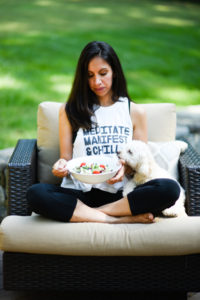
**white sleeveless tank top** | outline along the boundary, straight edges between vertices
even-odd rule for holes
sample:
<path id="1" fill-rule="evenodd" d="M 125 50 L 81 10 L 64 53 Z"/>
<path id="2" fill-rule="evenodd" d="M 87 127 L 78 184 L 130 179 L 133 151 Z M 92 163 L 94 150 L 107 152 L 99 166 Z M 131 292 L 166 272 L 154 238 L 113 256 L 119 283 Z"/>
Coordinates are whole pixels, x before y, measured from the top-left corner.
<path id="1" fill-rule="evenodd" d="M 133 133 L 133 129 L 132 122 L 130 116 L 128 98 L 120 97 L 119 100 L 110 106 L 95 106 L 95 115 L 92 120 L 93 120 L 98 124 L 89 130 L 80 128 L 77 133 L 74 143 L 73 148 L 73 152 L 72 157 L 75 158 L 88 155 L 107 155 L 112 157 L 116 157 L 116 154 L 124 144 L 132 140 Z M 64 177 L 60 187 L 71 188 L 81 190 L 85 192 L 89 191 L 93 188 L 97 188 L 108 192 L 115 193 L 119 190 L 121 190 L 125 183 L 125 177 L 122 182 L 118 182 L 112 185 L 105 182 L 100 184 L 90 185 L 92 184 L 85 184 L 77 180 L 71 176 L 67 176 L 69 177 Z"/>

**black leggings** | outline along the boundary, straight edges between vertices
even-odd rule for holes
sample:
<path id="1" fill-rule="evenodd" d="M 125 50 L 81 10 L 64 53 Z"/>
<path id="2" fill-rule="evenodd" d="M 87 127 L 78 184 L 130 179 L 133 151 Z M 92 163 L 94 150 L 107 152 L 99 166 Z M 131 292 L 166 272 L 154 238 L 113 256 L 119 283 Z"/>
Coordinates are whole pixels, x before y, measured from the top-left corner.
<path id="1" fill-rule="evenodd" d="M 67 222 L 71 219 L 72 216 L 77 203 L 77 199 L 80 199 L 82 202 L 91 207 L 96 207 L 122 199 L 122 191 L 119 191 L 115 194 L 99 190 L 94 188 L 88 192 L 83 192 L 79 190 L 69 189 L 50 184 L 39 183 L 30 187 L 27 193 L 27 197 L 31 210 L 36 213 L 48 218 L 60 221 Z M 127 195 L 132 215 L 136 215 L 148 212 L 152 213 L 155 215 L 159 214 L 163 210 L 173 205 L 180 195 L 180 188 L 176 181 L 169 179 L 155 179 L 136 187 L 134 190 Z"/>

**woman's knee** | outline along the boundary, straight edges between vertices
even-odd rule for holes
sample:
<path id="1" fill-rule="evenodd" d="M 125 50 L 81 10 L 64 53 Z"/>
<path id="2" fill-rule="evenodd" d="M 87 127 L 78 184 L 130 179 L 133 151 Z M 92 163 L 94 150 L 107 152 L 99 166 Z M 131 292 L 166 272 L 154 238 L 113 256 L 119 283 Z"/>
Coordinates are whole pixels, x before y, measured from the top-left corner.
<path id="1" fill-rule="evenodd" d="M 158 189 L 160 192 L 162 197 L 166 199 L 167 201 L 171 202 L 171 206 L 172 205 L 176 202 L 180 195 L 180 187 L 178 183 L 175 180 L 171 179 L 163 178 L 165 179 L 158 179 L 158 181 L 157 183 L 159 187 Z"/>
<path id="2" fill-rule="evenodd" d="M 36 195 L 40 184 L 35 184 L 31 186 L 30 186 L 28 190 L 27 191 L 27 198 L 28 202 L 31 202 L 33 198 L 34 200 L 35 196 L 35 193 Z"/>
<path id="3" fill-rule="evenodd" d="M 47 185 L 42 183 L 37 183 L 39 184 L 35 184 L 30 187 L 27 192 L 27 200 L 28 202 L 31 207 L 34 207 L 37 202 L 40 201 L 41 201 L 42 196 L 45 192 L 47 189 Z"/>

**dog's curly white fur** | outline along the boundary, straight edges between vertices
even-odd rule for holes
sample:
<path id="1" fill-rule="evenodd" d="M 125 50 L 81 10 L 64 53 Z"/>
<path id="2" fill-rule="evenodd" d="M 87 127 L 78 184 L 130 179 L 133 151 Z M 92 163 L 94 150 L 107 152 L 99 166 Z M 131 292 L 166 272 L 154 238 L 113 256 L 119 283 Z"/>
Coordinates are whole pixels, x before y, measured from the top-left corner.
<path id="1" fill-rule="evenodd" d="M 123 196 L 126 196 L 129 192 L 133 191 L 136 186 L 144 183 L 150 180 L 158 178 L 169 178 L 177 180 L 171 176 L 167 171 L 159 166 L 156 162 L 147 144 L 141 141 L 134 140 L 129 143 L 125 145 L 123 149 L 118 153 L 119 158 L 123 159 L 127 165 L 131 167 L 134 173 L 133 177 L 125 184 L 123 192 Z M 179 184 L 181 191 L 180 196 L 176 202 L 173 206 L 162 211 L 163 215 L 170 217 L 174 217 L 186 215 L 185 208 L 185 193 L 183 188 Z"/>

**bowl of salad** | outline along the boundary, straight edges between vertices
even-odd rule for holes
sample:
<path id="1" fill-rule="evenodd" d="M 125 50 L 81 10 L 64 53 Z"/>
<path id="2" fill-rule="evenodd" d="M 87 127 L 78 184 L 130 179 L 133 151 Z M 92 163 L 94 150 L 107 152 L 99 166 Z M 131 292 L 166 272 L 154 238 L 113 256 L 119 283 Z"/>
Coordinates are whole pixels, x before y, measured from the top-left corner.
<path id="1" fill-rule="evenodd" d="M 87 156 L 75 158 L 69 161 L 68 162 L 67 167 L 72 176 L 78 180 L 84 183 L 92 184 L 96 184 L 104 182 L 108 180 L 113 177 L 117 173 L 121 166 L 121 164 L 118 159 L 116 155 L 116 157 L 105 156 L 101 155 L 103 156 Z"/>

